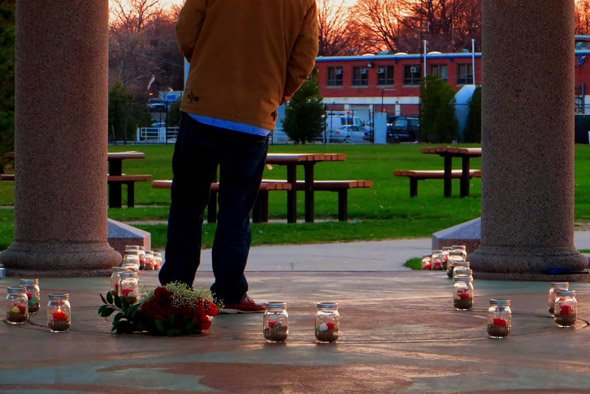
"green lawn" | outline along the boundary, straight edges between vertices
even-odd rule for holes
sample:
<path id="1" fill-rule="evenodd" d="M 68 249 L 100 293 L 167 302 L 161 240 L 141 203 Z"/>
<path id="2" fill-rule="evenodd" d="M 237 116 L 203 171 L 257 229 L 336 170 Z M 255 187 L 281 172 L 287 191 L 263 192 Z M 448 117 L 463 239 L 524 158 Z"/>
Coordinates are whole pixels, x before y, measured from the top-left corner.
<path id="1" fill-rule="evenodd" d="M 419 181 L 419 194 L 417 198 L 409 198 L 409 179 L 392 177 L 392 169 L 442 169 L 442 158 L 435 155 L 424 155 L 420 151 L 424 145 L 413 144 L 377 145 L 304 145 L 271 146 L 270 152 L 342 152 L 347 154 L 347 161 L 319 163 L 316 167 L 316 179 L 372 179 L 375 186 L 371 189 L 349 190 L 349 221 L 345 223 L 337 222 L 337 193 L 316 192 L 316 214 L 318 222 L 311 224 L 302 223 L 303 207 L 303 193 L 298 193 L 298 209 L 300 224 L 286 224 L 286 196 L 284 192 L 270 192 L 270 209 L 271 223 L 252 225 L 253 244 L 305 243 L 417 237 L 428 237 L 434 232 L 480 216 L 481 208 L 481 179 L 472 179 L 471 198 L 458 198 L 458 180 L 454 180 L 454 197 L 449 199 L 442 198 L 442 180 Z M 154 247 L 164 246 L 166 225 L 152 222 L 166 219 L 168 210 L 169 190 L 152 189 L 148 182 L 140 182 L 136 187 L 136 208 L 109 209 L 109 217 L 121 221 L 130 222 L 152 233 Z M 170 167 L 173 145 L 138 146 L 109 146 L 109 151 L 139 150 L 146 153 L 146 160 L 129 160 L 124 162 L 124 173 L 151 173 L 154 179 L 171 179 Z M 578 145 L 576 149 L 576 220 L 582 222 L 590 220 L 590 146 Z M 0 186 L 0 205 L 7 209 L 0 209 L 0 247 L 5 247 L 12 242 L 14 211 L 10 208 L 14 203 L 14 182 L 3 182 Z M 266 169 L 265 178 L 285 179 L 286 175 L 284 165 Z M 210 247 L 214 230 L 214 225 L 205 225 L 203 243 Z M 472 168 L 481 168 L 480 158 L 472 161 Z M 457 160 L 455 168 L 461 167 Z"/>

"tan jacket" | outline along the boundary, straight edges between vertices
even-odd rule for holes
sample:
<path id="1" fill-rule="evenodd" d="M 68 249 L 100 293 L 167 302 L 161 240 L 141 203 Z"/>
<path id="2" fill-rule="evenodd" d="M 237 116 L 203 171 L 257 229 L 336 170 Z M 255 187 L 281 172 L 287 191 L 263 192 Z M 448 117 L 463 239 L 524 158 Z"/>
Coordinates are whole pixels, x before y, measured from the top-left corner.
<path id="1" fill-rule="evenodd" d="M 182 53 L 191 64 L 190 71 L 181 106 L 182 111 L 221 119 L 245 123 L 273 130 L 275 126 L 278 106 L 290 98 L 312 71 L 318 51 L 318 36 L 317 13 L 315 0 L 187 0 L 180 14 L 177 26 L 177 40 Z"/>

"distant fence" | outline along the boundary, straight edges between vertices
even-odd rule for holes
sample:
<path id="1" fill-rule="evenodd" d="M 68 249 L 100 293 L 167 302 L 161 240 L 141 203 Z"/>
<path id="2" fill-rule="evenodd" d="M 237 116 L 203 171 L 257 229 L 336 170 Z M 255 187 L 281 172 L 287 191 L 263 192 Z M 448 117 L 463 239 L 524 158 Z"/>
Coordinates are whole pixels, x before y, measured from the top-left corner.
<path id="1" fill-rule="evenodd" d="M 172 143 L 176 142 L 176 140 L 179 128 L 177 127 L 142 127 L 137 129 L 137 138 L 135 142 L 141 144 L 147 144 L 151 143 L 156 144 L 163 144 Z"/>

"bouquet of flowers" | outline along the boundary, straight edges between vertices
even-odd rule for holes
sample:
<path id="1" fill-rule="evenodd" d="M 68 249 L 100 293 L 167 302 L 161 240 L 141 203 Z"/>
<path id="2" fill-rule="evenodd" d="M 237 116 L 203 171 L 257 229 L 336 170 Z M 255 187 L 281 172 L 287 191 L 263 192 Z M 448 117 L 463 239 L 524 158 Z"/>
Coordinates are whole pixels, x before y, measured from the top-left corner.
<path id="1" fill-rule="evenodd" d="M 105 297 L 101 294 L 100 296 L 103 302 L 98 311 L 99 316 L 107 318 L 117 311 L 112 321 L 112 332 L 118 334 L 125 333 L 146 332 L 152 335 L 163 335 L 174 336 L 198 334 L 210 328 L 212 321 L 212 317 L 217 316 L 219 312 L 219 306 L 208 289 L 193 289 L 184 283 L 173 282 L 149 292 L 143 295 L 137 304 L 129 304 L 126 299 L 110 292 Z"/>

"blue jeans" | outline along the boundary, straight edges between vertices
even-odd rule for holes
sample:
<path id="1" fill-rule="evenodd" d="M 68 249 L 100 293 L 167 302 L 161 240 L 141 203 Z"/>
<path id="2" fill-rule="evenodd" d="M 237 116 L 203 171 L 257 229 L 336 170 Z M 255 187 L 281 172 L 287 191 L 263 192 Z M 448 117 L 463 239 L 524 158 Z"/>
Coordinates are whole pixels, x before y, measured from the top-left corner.
<path id="1" fill-rule="evenodd" d="M 159 274 L 159 279 L 162 285 L 177 280 L 192 286 L 200 260 L 203 216 L 209 199 L 210 185 L 215 179 L 219 167 L 218 219 L 212 253 L 212 263 L 215 281 L 211 288 L 216 297 L 227 304 L 238 303 L 249 288 L 244 274 L 251 242 L 250 221 L 249 215 L 254 205 L 263 173 L 268 146 L 268 137 L 262 137 L 201 124 L 183 112 L 173 158 L 173 174 L 165 262 Z"/>

